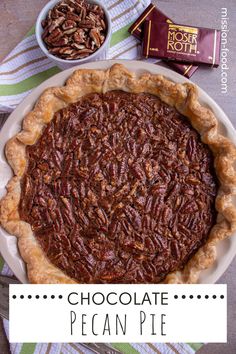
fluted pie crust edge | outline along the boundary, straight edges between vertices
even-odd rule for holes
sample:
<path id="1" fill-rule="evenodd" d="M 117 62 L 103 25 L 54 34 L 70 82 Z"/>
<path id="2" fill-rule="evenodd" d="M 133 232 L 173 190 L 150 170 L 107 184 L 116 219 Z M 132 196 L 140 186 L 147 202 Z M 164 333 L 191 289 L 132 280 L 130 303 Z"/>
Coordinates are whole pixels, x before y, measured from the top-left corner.
<path id="1" fill-rule="evenodd" d="M 200 104 L 196 86 L 188 83 L 177 84 L 160 75 L 155 75 L 148 73 L 138 76 L 126 69 L 124 65 L 116 64 L 107 70 L 90 70 L 86 69 L 76 70 L 69 78 L 63 87 L 50 88 L 44 91 L 32 111 L 24 117 L 22 130 L 7 142 L 5 151 L 7 159 L 14 172 L 14 176 L 7 185 L 7 193 L 0 202 L 0 221 L 4 229 L 9 233 L 18 237 L 18 244 L 20 253 L 27 266 L 28 279 L 32 283 L 76 283 L 74 279 L 69 277 L 51 263 L 36 240 L 30 225 L 20 219 L 18 208 L 21 192 L 21 179 L 27 167 L 26 146 L 35 144 L 39 138 L 44 128 L 53 118 L 55 112 L 78 100 L 82 96 L 91 93 L 103 93 L 113 90 L 121 90 L 134 93 L 144 92 L 158 96 L 162 101 L 175 108 L 183 115 L 187 117 L 192 125 L 199 133 L 203 142 L 209 146 L 213 153 L 215 169 L 220 185 L 216 199 L 217 222 L 211 230 L 207 241 L 188 262 L 182 270 L 169 273 L 164 280 L 165 283 L 196 283 L 202 270 L 210 267 L 217 258 L 216 247 L 217 243 L 231 235 L 236 229 L 236 209 L 233 203 L 233 197 L 236 193 L 236 172 L 234 166 L 236 158 L 236 149 L 231 141 L 219 133 L 218 121 L 212 111 Z"/>

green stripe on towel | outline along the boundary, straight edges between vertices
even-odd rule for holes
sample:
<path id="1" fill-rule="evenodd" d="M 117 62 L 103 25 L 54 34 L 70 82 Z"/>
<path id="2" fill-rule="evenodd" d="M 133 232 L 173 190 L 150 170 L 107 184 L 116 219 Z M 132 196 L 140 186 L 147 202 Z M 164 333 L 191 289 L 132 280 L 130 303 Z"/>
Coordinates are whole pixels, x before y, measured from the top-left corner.
<path id="1" fill-rule="evenodd" d="M 129 31 L 128 33 L 128 28 L 131 26 L 132 22 L 124 27 L 123 27 L 119 30 L 113 33 L 112 36 L 110 46 L 111 47 L 117 44 L 123 40 L 129 37 L 130 35 Z"/>
<path id="2" fill-rule="evenodd" d="M 0 254 L 0 273 L 2 270 L 4 265 L 4 261 L 2 257 L 1 256 Z"/>
<path id="3" fill-rule="evenodd" d="M 139 352 L 134 349 L 130 344 L 126 343 L 112 343 L 112 346 L 116 349 L 120 351 L 125 354 L 139 354 Z"/>
<path id="4" fill-rule="evenodd" d="M 27 33 L 25 36 L 25 38 L 26 38 L 34 34 L 35 34 L 35 26 L 33 26 Z"/>
<path id="5" fill-rule="evenodd" d="M 203 345 L 203 343 L 187 343 L 190 347 L 196 351 L 200 349 Z"/>
<path id="6" fill-rule="evenodd" d="M 36 346 L 36 343 L 24 343 L 22 346 L 20 353 L 21 354 L 33 354 L 35 350 Z"/>
<path id="7" fill-rule="evenodd" d="M 52 68 L 34 75 L 16 84 L 12 85 L 0 85 L 0 95 L 3 96 L 7 96 L 19 94 L 27 91 L 37 86 L 47 79 L 61 71 L 60 69 L 56 67 L 52 67 Z"/>

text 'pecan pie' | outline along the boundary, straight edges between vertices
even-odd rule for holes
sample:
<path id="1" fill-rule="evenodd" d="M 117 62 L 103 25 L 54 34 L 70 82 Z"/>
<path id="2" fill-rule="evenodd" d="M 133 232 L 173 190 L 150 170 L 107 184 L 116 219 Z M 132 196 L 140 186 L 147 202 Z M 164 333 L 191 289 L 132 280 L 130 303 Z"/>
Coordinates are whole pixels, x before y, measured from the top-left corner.
<path id="1" fill-rule="evenodd" d="M 47 89 L 40 98 L 33 111 L 28 114 L 23 123 L 23 130 L 7 143 L 6 156 L 15 174 L 7 187 L 7 195 L 2 199 L 0 219 L 3 227 L 10 233 L 19 237 L 19 250 L 27 265 L 29 280 L 35 283 L 156 283 L 163 281 L 167 283 L 184 283 L 197 281 L 200 271 L 210 266 L 216 258 L 216 243 L 231 234 L 236 228 L 236 212 L 231 199 L 235 191 L 236 179 L 233 165 L 236 157 L 235 147 L 228 139 L 219 134 L 217 121 L 213 113 L 198 102 L 196 86 L 189 84 L 176 84 L 161 76 L 147 73 L 137 77 L 123 66 L 116 64 L 108 70 L 77 70 L 68 80 L 65 87 Z"/>

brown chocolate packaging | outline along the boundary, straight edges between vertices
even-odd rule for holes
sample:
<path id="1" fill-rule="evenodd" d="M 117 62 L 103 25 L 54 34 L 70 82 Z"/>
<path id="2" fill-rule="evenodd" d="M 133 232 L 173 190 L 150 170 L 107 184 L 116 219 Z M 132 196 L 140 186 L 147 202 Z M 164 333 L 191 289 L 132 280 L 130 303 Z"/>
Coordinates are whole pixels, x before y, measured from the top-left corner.
<path id="1" fill-rule="evenodd" d="M 196 27 L 163 22 L 154 22 L 151 20 L 145 22 L 144 27 L 143 50 L 144 57 L 151 57 L 188 63 L 207 64 L 216 67 L 220 64 L 220 42 L 221 34 L 220 30 Z"/>
<path id="2" fill-rule="evenodd" d="M 129 32 L 141 41 L 143 39 L 144 29 L 144 24 L 146 20 L 151 20 L 156 23 L 163 22 L 168 22 L 172 23 L 171 19 L 167 17 L 164 13 L 157 9 L 155 5 L 151 3 L 139 17 L 133 24 L 129 29 Z M 174 70 L 183 75 L 189 78 L 193 75 L 193 73 L 197 70 L 198 66 L 194 65 L 185 64 L 181 64 L 173 62 L 168 62 L 168 65 L 174 69 Z"/>

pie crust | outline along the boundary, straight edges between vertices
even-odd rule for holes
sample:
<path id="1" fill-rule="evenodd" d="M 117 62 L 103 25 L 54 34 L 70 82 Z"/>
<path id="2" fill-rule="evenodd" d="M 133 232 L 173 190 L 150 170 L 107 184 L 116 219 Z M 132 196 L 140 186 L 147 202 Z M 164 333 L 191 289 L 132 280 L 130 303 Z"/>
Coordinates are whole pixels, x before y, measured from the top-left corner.
<path id="1" fill-rule="evenodd" d="M 113 90 L 121 90 L 134 93 L 149 93 L 157 96 L 165 103 L 175 108 L 183 115 L 188 118 L 191 124 L 199 133 L 203 142 L 209 146 L 214 156 L 215 171 L 219 181 L 219 187 L 216 199 L 217 221 L 211 230 L 207 241 L 186 264 L 183 269 L 167 274 L 164 283 L 196 283 L 202 270 L 210 267 L 217 258 L 216 247 L 217 243 L 231 235 L 236 229 L 236 209 L 233 203 L 233 197 L 236 192 L 236 175 L 234 165 L 236 157 L 236 148 L 230 140 L 220 134 L 218 121 L 212 111 L 200 104 L 196 86 L 188 83 L 177 84 L 160 75 L 144 74 L 139 77 L 126 69 L 123 65 L 116 64 L 107 70 L 91 70 L 83 69 L 75 71 L 67 81 L 65 87 L 50 88 L 46 90 L 39 99 L 34 108 L 24 119 L 22 131 L 9 140 L 6 146 L 6 157 L 14 172 L 14 176 L 7 185 L 7 193 L 0 203 L 0 220 L 2 225 L 7 232 L 18 237 L 18 242 L 20 253 L 27 265 L 28 278 L 31 283 L 76 283 L 73 279 L 66 275 L 49 261 L 35 238 L 30 225 L 20 219 L 18 209 L 21 193 L 21 179 L 27 167 L 26 146 L 35 144 L 40 136 L 43 129 L 53 118 L 54 113 L 72 103 L 77 102 L 80 97 L 90 93 L 103 93 Z"/>

